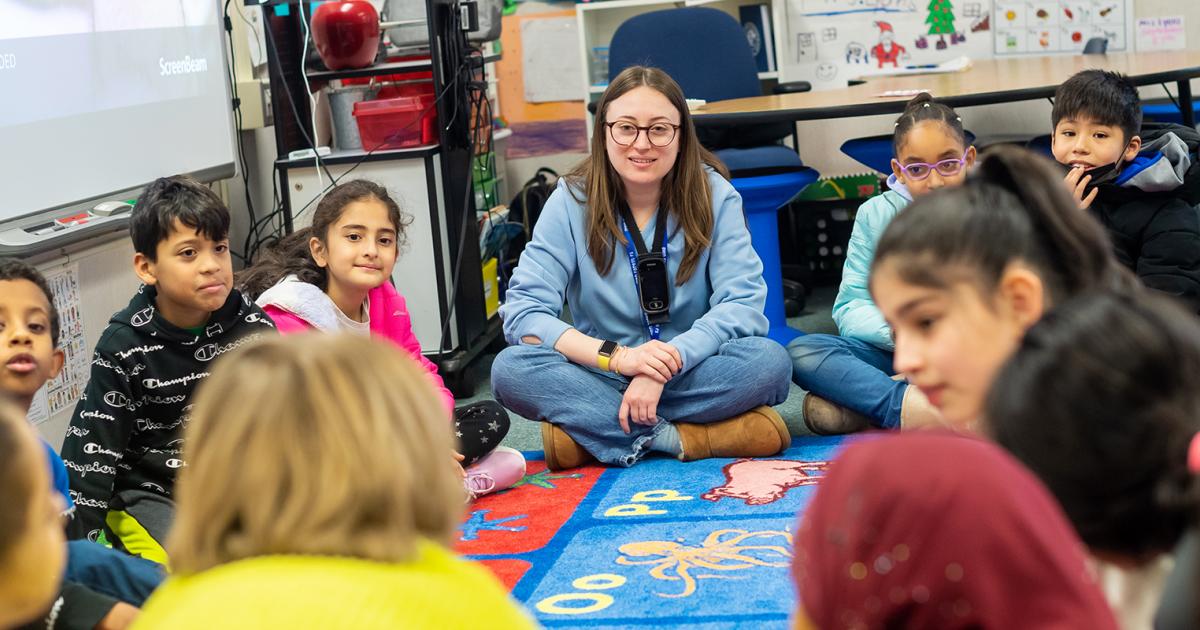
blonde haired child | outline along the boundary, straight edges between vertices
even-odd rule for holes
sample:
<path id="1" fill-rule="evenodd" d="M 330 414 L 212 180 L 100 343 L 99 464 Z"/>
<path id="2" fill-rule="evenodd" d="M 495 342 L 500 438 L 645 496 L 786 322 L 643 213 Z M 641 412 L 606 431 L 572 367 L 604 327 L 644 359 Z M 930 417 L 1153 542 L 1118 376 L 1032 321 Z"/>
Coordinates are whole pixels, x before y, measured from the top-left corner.
<path id="1" fill-rule="evenodd" d="M 384 338 L 396 344 L 425 369 L 426 377 L 436 386 L 449 413 L 453 414 L 456 440 L 455 458 L 462 462 L 464 485 L 472 498 L 509 488 L 525 475 L 525 459 L 517 450 L 499 446 L 509 427 L 509 416 L 495 401 L 483 400 L 455 408 L 455 398 L 445 386 L 436 365 L 424 357 L 403 296 L 390 283 L 410 217 L 406 216 L 384 187 L 368 180 L 352 180 L 333 187 L 319 202 L 310 225 L 287 236 L 239 277 L 239 284 L 275 322 L 281 334 L 318 330 Z"/>
<path id="2" fill-rule="evenodd" d="M 249 346 L 225 359 L 198 393 L 185 443 L 188 465 L 178 481 L 178 514 L 169 544 L 175 574 L 148 602 L 136 628 L 227 628 L 521 628 L 533 626 L 486 570 L 457 558 L 447 547 L 462 513 L 464 492 L 450 459 L 451 438 L 438 395 L 419 366 L 395 347 L 360 337 L 305 334 Z"/>

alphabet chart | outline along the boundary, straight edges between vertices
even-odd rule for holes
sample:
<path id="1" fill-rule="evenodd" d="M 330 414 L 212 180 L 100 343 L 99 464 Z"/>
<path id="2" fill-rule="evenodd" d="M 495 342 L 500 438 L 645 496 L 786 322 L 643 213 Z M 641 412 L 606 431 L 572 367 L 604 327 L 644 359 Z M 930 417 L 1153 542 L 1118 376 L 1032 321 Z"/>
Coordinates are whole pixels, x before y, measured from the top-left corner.
<path id="1" fill-rule="evenodd" d="M 90 364 L 90 356 L 84 335 L 79 282 L 79 267 L 77 263 L 42 273 L 50 287 L 59 316 L 60 326 L 59 346 L 65 353 L 64 367 L 57 377 L 47 382 L 35 397 L 28 416 L 35 424 L 40 423 L 62 410 L 74 406 L 79 399 L 88 381 Z"/>

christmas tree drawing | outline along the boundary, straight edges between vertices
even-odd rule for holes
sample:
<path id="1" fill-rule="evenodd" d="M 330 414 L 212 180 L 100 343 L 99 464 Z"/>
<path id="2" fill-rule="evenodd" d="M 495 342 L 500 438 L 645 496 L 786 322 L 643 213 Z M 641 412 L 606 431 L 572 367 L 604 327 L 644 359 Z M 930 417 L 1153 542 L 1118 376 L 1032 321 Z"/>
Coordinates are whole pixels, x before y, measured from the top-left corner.
<path id="1" fill-rule="evenodd" d="M 939 35 L 939 40 L 936 46 L 938 50 L 947 48 L 945 35 L 951 34 L 951 43 L 957 44 L 960 40 L 954 25 L 955 18 L 951 0 L 930 0 L 927 8 L 929 13 L 926 22 L 929 26 L 929 35 Z"/>

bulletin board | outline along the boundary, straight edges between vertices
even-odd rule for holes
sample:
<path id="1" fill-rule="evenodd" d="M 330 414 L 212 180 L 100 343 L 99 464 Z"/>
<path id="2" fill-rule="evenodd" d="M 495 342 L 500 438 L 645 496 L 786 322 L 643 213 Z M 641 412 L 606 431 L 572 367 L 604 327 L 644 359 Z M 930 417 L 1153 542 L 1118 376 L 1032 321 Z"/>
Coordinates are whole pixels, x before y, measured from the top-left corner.
<path id="1" fill-rule="evenodd" d="M 562 51 L 573 51 L 579 47 L 578 21 L 574 15 L 562 17 L 521 21 L 522 60 L 524 75 L 525 101 L 532 103 L 556 102 L 578 99 L 580 78 L 584 72 L 579 54 L 562 54 Z"/>
<path id="2" fill-rule="evenodd" d="M 845 86 L 849 79 L 892 73 L 911 66 L 930 66 L 965 57 L 973 60 L 1012 55 L 1036 55 L 1081 52 L 1088 38 L 1099 36 L 1109 38 L 1108 51 L 1119 52 L 1130 46 L 1134 19 L 1132 0 L 786 0 L 788 23 L 784 72 L 787 80 L 809 80 L 815 89 Z"/>
<path id="3" fill-rule="evenodd" d="M 504 54 L 496 64 L 500 113 L 507 123 L 541 122 L 565 120 L 582 120 L 588 115 L 578 91 L 571 96 L 574 100 L 536 103 L 527 101 L 525 97 L 524 57 L 522 35 L 523 25 L 526 21 L 567 17 L 574 19 L 575 11 L 571 9 L 528 15 L 506 15 L 502 20 L 501 48 Z M 569 56 L 578 58 L 577 44 L 558 52 L 559 56 Z M 577 87 L 580 82 L 576 75 L 570 84 Z"/>

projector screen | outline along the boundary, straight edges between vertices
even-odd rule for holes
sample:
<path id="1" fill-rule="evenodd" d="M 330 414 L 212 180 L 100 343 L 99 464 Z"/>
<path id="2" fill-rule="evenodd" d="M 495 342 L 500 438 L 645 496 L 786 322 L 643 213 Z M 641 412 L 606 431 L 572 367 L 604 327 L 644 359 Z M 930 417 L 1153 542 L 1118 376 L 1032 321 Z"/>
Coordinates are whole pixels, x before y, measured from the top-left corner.
<path id="1" fill-rule="evenodd" d="M 219 0 L 0 0 L 0 223 L 39 214 L 51 213 L 141 187 L 161 176 L 187 172 L 209 181 L 234 175 L 234 140 Z"/>

